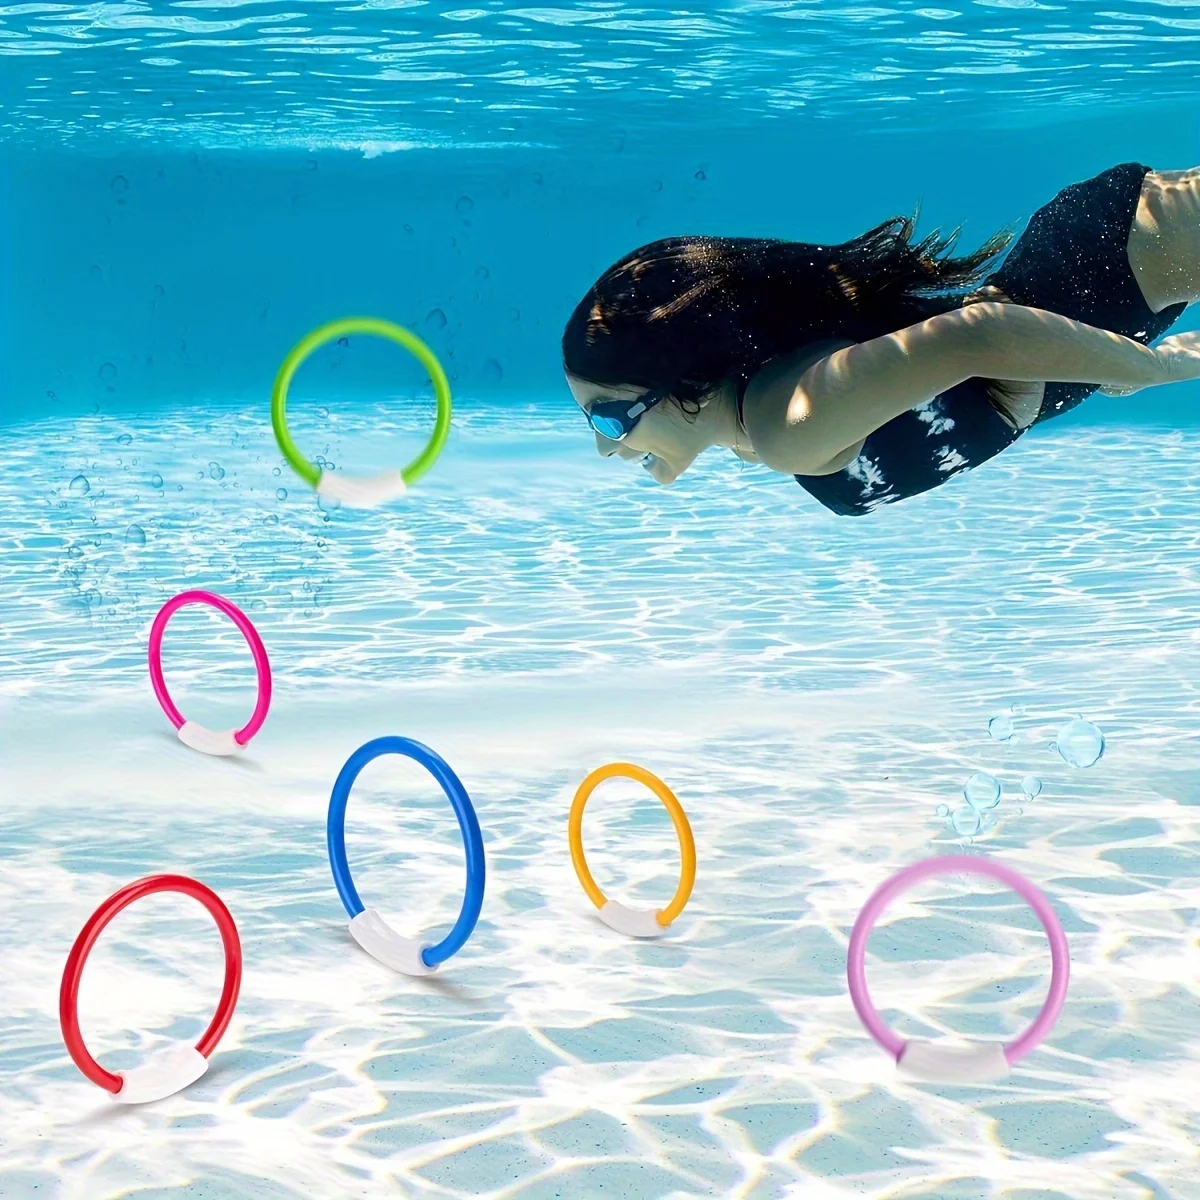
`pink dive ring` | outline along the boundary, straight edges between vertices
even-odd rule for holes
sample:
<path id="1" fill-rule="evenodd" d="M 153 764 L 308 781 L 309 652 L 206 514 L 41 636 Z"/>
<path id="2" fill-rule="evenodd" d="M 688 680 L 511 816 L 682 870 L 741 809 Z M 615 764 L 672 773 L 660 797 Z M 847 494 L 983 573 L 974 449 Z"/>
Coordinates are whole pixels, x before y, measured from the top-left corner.
<path id="1" fill-rule="evenodd" d="M 177 595 L 164 605 L 153 622 L 149 640 L 149 669 L 154 692 L 164 712 L 176 729 L 180 740 L 187 746 L 207 754 L 225 756 L 239 753 L 263 726 L 269 709 L 272 692 L 271 670 L 265 647 L 255 627 L 241 610 L 225 598 L 204 590 L 192 590 Z M 215 731 L 185 719 L 171 698 L 163 674 L 161 653 L 164 631 L 172 615 L 185 606 L 198 603 L 210 605 L 229 617 L 236 625 L 248 643 L 254 659 L 258 684 L 257 704 L 248 723 L 238 731 Z"/>
<path id="2" fill-rule="evenodd" d="M 1007 1077 L 1012 1065 L 1032 1051 L 1048 1035 L 1058 1017 L 1067 992 L 1070 970 L 1069 948 L 1063 928 L 1044 894 L 1017 872 L 987 859 L 962 855 L 930 858 L 894 874 L 871 895 L 854 925 L 849 945 L 847 971 L 850 995 L 859 1018 L 874 1040 L 896 1060 L 903 1073 L 926 1081 L 967 1083 Z M 990 876 L 1023 898 L 1036 914 L 1050 941 L 1052 972 L 1047 998 L 1031 1027 L 1006 1046 L 992 1042 L 953 1046 L 921 1039 L 904 1040 L 885 1024 L 870 997 L 865 974 L 865 954 L 868 938 L 881 914 L 898 895 L 931 877 L 960 873 Z"/>

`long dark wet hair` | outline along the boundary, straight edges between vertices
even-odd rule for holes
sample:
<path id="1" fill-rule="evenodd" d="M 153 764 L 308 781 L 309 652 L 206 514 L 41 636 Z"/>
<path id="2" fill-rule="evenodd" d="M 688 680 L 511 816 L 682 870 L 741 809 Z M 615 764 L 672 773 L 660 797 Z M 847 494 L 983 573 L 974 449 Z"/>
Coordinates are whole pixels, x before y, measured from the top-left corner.
<path id="1" fill-rule="evenodd" d="M 730 379 L 740 390 L 770 360 L 822 340 L 862 341 L 889 333 L 967 303 L 1007 246 L 1011 233 L 999 233 L 970 255 L 952 255 L 958 234 L 936 231 L 914 243 L 915 220 L 896 216 L 849 242 L 831 246 L 755 238 L 678 237 L 660 240 L 636 250 L 609 268 L 589 290 L 569 318 L 562 340 L 564 367 L 574 376 L 601 385 L 627 384 L 666 391 L 687 412 L 697 412 L 700 399 Z"/>

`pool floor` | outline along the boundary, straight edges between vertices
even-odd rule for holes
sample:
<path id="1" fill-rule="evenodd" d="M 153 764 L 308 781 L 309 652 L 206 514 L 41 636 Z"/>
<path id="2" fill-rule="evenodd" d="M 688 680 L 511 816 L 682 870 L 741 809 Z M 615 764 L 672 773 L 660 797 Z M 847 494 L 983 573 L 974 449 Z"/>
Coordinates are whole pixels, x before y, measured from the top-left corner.
<path id="1" fill-rule="evenodd" d="M 669 490 L 591 452 L 579 419 L 463 406 L 444 462 L 402 503 L 368 513 L 325 511 L 279 461 L 259 405 L 16 426 L 0 493 L 8 517 L 0 566 L 0 791 L 6 804 L 0 885 L 0 1194 L 8 1200 L 298 1200 L 310 1197 L 886 1197 L 890 1200 L 1134 1200 L 1200 1196 L 1200 943 L 1200 773 L 1195 752 L 1200 434 L 1152 428 L 1048 430 L 934 494 L 859 521 L 828 517 L 790 483 L 713 458 Z M 849 927 L 873 887 L 921 856 L 964 851 L 1003 860 L 1047 891 L 1069 935 L 1074 971 L 1063 1015 L 1047 1042 L 1001 1083 L 966 1087 L 907 1082 L 858 1025 L 843 982 Z M 116 1107 L 71 1065 L 57 1029 L 57 989 L 69 945 L 95 905 L 126 881 L 157 870 L 192 874 L 219 892 L 238 922 L 246 958 L 241 1003 L 206 1075 L 184 1093 L 145 1108 Z M 476 802 L 490 871 L 482 919 L 466 947 L 429 979 L 392 975 L 352 943 L 325 858 L 324 817 L 334 776 L 359 743 L 391 732 L 419 738 L 448 759 Z M 870 982 L 883 1012 L 904 1035 L 1010 1038 L 1041 1006 L 1050 957 L 1034 918 L 1006 892 L 953 879 L 926 886 L 893 909 L 871 941 Z M 699 869 L 692 902 L 663 939 L 637 943 L 602 926 L 570 869 L 565 820 L 575 788 L 591 768 L 617 758 L 641 763 L 670 782 L 695 827 Z M 145 670 L 145 637 L 157 607 L 186 586 L 222 591 L 252 615 L 272 656 L 277 691 L 268 723 L 242 760 L 207 759 L 179 745 L 154 700 Z M 120 915 L 95 952 L 80 995 L 84 1031 L 97 1056 L 114 1068 L 204 1029 L 220 988 L 220 943 L 201 909 L 156 897 Z M 347 844 L 362 897 L 412 935 L 448 929 L 463 890 L 463 853 L 449 805 L 412 764 L 383 760 L 365 771 L 350 803 Z M 591 800 L 584 832 L 594 873 L 616 897 L 660 904 L 673 890 L 679 857 L 668 817 L 634 786 L 611 784 Z M 173 621 L 165 647 L 168 680 L 189 717 L 230 726 L 253 703 L 250 659 L 232 627 L 194 612 Z M 402 450 L 420 434 L 381 409 L 335 419 L 325 452 L 340 468 L 394 438 Z M 1004 790 L 985 830 L 964 840 L 935 807 L 957 808 L 973 771 L 991 772 Z M 1081 715 L 1105 731 L 1106 754 L 1088 770 L 1069 767 L 1051 746 L 1062 723 Z M 995 741 L 988 720 L 1011 715 L 1014 737 Z M 1019 789 L 1030 773 L 1045 785 L 1032 802 Z"/>

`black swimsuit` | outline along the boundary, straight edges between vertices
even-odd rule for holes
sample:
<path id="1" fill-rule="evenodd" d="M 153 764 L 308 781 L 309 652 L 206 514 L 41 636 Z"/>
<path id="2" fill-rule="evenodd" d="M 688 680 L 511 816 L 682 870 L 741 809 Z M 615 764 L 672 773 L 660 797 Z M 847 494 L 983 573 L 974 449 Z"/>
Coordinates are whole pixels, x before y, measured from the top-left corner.
<path id="1" fill-rule="evenodd" d="M 1153 314 L 1148 307 L 1128 261 L 1127 246 L 1147 167 L 1128 162 L 1066 189 L 1036 213 L 999 268 L 987 281 L 1017 304 L 1044 309 L 1148 344 L 1162 335 L 1184 311 L 1183 303 Z M 827 508 L 840 515 L 863 515 L 880 506 L 924 492 L 997 455 L 1023 435 L 1000 416 L 982 380 L 972 379 L 889 421 L 867 438 L 860 454 L 846 469 L 827 476 L 795 476 L 798 483 Z M 1098 389 L 1091 384 L 1046 383 L 1044 398 L 1035 424 L 1070 410 Z"/>

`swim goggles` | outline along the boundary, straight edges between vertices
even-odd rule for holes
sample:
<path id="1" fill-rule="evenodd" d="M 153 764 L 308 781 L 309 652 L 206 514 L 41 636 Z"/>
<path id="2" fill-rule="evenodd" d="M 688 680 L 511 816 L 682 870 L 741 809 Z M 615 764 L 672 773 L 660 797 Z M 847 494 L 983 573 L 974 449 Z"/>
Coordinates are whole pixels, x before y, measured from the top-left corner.
<path id="1" fill-rule="evenodd" d="M 669 392 L 664 389 L 652 389 L 633 400 L 596 401 L 583 411 L 593 431 L 612 441 L 621 441 L 632 431 L 643 416 L 668 396 Z"/>

